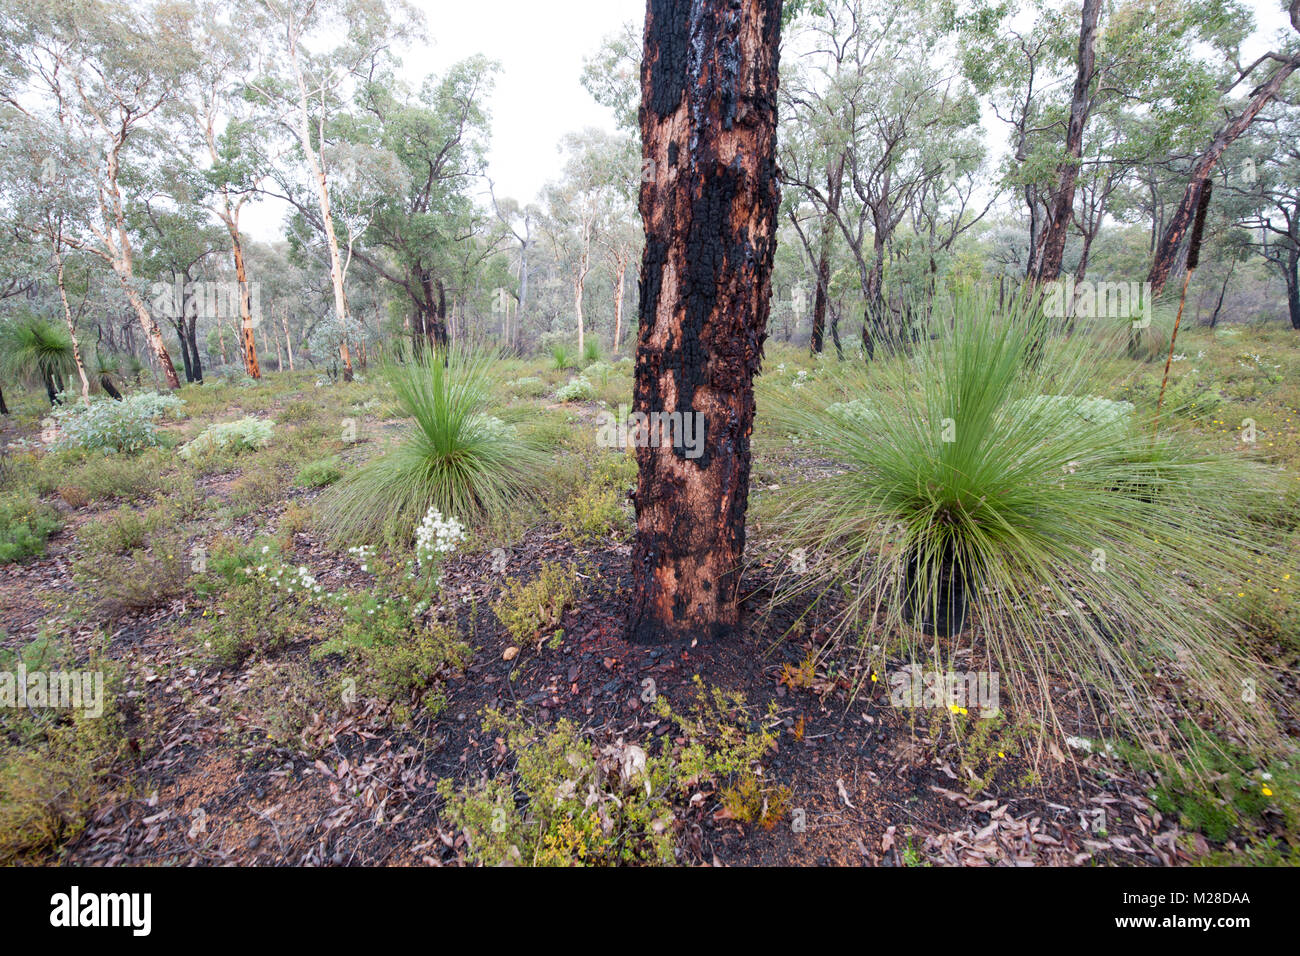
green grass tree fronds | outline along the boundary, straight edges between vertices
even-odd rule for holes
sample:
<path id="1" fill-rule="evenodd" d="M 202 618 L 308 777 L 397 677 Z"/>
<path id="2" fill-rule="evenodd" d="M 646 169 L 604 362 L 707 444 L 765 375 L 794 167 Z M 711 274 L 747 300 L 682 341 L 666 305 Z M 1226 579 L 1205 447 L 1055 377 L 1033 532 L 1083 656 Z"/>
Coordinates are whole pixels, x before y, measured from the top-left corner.
<path id="1" fill-rule="evenodd" d="M 387 368 L 385 375 L 400 413 L 411 420 L 397 446 L 345 477 L 328 492 L 321 507 L 321 526 L 333 540 L 355 543 L 385 540 L 411 542 L 415 529 L 431 506 L 466 523 L 497 520 L 535 493 L 544 462 L 543 454 L 511 425 L 496 416 L 493 395 L 498 383 L 489 354 L 454 350 L 445 357 L 437 356 Z"/>
<path id="2" fill-rule="evenodd" d="M 1001 313 L 990 303 L 967 295 L 905 353 L 874 362 L 828 365 L 803 387 L 767 387 L 758 402 L 778 432 L 799 437 L 799 454 L 828 462 L 828 475 L 798 484 L 784 496 L 772 520 L 784 552 L 802 549 L 797 568 L 788 562 L 777 583 L 777 597 L 834 613 L 833 634 L 881 650 L 901 657 L 950 672 L 957 652 L 971 653 L 960 670 L 993 670 L 1021 713 L 1057 732 L 1079 733 L 1062 725 L 1051 688 L 1071 687 L 1101 735 L 1128 734 L 1150 748 L 1165 743 L 1188 712 L 1215 717 L 1232 733 L 1255 740 L 1271 732 L 1267 669 L 1249 655 L 1230 599 L 1254 570 L 1264 546 L 1251 520 L 1278 498 L 1271 474 L 1241 454 L 1213 455 L 1172 429 L 1153 441 L 1148 422 L 1127 403 L 1096 398 L 1097 370 L 1107 353 L 1095 336 L 1063 334 L 1023 310 Z"/>

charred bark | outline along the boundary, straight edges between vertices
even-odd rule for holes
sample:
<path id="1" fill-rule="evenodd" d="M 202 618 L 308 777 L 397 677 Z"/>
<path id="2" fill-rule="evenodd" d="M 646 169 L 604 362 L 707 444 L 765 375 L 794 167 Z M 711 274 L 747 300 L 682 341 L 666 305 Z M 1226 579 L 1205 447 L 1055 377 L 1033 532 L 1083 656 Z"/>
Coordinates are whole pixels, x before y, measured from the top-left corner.
<path id="1" fill-rule="evenodd" d="M 1058 184 L 1049 212 L 1048 221 L 1042 240 L 1043 250 L 1038 263 L 1037 279 L 1041 282 L 1056 280 L 1060 274 L 1069 224 L 1073 214 L 1075 189 L 1082 152 L 1083 133 L 1090 107 L 1089 91 L 1095 68 L 1095 40 L 1101 4 L 1100 0 L 1083 0 L 1076 78 L 1073 90 L 1065 143 L 1065 155 L 1058 169 Z"/>
<path id="2" fill-rule="evenodd" d="M 1275 97 L 1282 85 L 1300 66 L 1300 54 L 1281 63 L 1264 83 L 1252 91 L 1250 100 L 1243 111 L 1228 121 L 1216 134 L 1209 147 L 1193 164 L 1185 192 L 1164 231 L 1148 276 L 1152 296 L 1159 295 L 1173 270 L 1184 238 L 1193 221 L 1201 193 L 1213 170 L 1226 149 L 1247 129 L 1264 106 Z M 1292 12 L 1293 25 L 1297 20 L 1297 13 Z"/>
<path id="3" fill-rule="evenodd" d="M 656 176 L 642 184 L 639 203 L 646 235 L 641 274 L 634 411 L 690 414 L 702 441 L 687 446 L 664 425 L 638 442 L 637 531 L 632 560 L 634 587 L 626 634 L 635 643 L 724 638 L 739 625 L 739 574 L 744 545 L 754 409 L 753 378 L 759 371 L 768 316 L 779 194 L 775 156 L 777 66 L 782 0 L 648 0 L 642 77 L 641 129 L 644 156 Z"/>

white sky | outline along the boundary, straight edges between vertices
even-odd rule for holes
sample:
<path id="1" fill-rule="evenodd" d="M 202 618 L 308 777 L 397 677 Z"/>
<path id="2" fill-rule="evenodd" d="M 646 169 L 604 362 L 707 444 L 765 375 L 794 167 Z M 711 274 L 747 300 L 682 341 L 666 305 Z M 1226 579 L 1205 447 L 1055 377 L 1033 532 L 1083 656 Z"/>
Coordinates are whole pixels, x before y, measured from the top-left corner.
<path id="1" fill-rule="evenodd" d="M 488 106 L 493 124 L 488 173 L 500 198 L 510 196 L 525 202 L 535 199 L 544 184 L 558 176 L 563 163 L 557 145 L 565 133 L 591 126 L 614 130 L 613 114 L 596 104 L 580 83 L 583 59 L 596 51 L 603 38 L 618 31 L 625 21 L 643 22 L 646 0 L 410 0 L 425 15 L 429 45 L 424 49 L 402 51 L 404 77 L 415 87 L 428 72 L 443 73 L 453 63 L 480 52 L 502 65 Z M 1276 0 L 1245 0 L 1255 11 L 1258 30 L 1243 52 L 1248 59 L 1264 51 L 1277 31 L 1286 25 L 1286 17 Z M 245 226 L 256 238 L 271 239 L 282 235 L 283 206 L 278 202 L 264 202 L 249 211 Z"/>

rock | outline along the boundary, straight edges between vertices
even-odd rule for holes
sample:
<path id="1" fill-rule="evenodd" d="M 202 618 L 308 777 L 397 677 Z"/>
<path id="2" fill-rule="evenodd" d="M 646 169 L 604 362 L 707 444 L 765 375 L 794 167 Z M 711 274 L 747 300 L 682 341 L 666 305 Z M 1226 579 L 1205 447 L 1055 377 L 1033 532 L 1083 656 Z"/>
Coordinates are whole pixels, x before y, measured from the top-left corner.
<path id="1" fill-rule="evenodd" d="M 515 646 L 510 646 L 503 652 L 502 659 L 506 661 L 511 661 L 519 654 L 519 648 Z"/>

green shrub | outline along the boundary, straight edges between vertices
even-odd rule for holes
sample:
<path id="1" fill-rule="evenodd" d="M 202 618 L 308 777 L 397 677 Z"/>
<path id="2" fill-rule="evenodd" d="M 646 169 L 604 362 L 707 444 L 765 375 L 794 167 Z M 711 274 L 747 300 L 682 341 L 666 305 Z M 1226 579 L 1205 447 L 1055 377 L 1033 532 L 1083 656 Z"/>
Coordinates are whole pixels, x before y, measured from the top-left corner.
<path id="1" fill-rule="evenodd" d="M 109 776 L 125 753 L 126 743 L 118 702 L 120 679 L 118 668 L 95 652 L 86 663 L 75 663 L 63 645 L 42 636 L 24 648 L 19 656 L 0 650 L 0 670 L 11 671 L 20 657 L 30 671 L 72 670 L 103 675 L 101 712 L 95 717 L 90 710 L 0 708 L 0 865 L 55 863 L 55 855 L 82 832 L 109 784 Z"/>
<path id="2" fill-rule="evenodd" d="M 445 703 L 442 681 L 452 672 L 462 668 L 469 662 L 469 647 L 448 627 L 440 625 L 425 629 L 417 621 L 411 601 L 404 596 L 380 597 L 373 594 L 358 594 L 346 598 L 344 617 L 336 635 L 312 649 L 313 660 L 336 654 L 359 669 L 358 691 L 362 696 L 379 699 L 405 707 L 415 696 L 432 717 L 440 713 Z"/>
<path id="3" fill-rule="evenodd" d="M 308 586 L 296 587 L 291 591 L 279 582 L 270 564 L 252 566 L 242 563 L 249 555 L 245 552 L 234 557 L 234 567 L 224 566 L 217 573 L 230 573 L 230 583 L 220 592 L 219 603 L 208 625 L 199 631 L 200 640 L 215 662 L 227 666 L 240 664 L 249 658 L 271 656 L 310 634 L 311 607 Z"/>
<path id="4" fill-rule="evenodd" d="M 199 435 L 180 449 L 180 453 L 183 458 L 189 459 L 196 455 L 205 455 L 220 451 L 228 451 L 236 453 L 263 448 L 271 442 L 275 425 L 269 420 L 248 416 L 240 420 L 224 423 L 215 423 L 209 426 Z"/>
<path id="5" fill-rule="evenodd" d="M 317 488 L 332 484 L 340 479 L 343 473 L 340 460 L 336 455 L 327 458 L 307 463 L 300 468 L 295 481 L 300 487 Z"/>
<path id="6" fill-rule="evenodd" d="M 548 391 L 548 385 L 538 376 L 526 376 L 506 382 L 506 387 L 512 394 L 528 397 L 539 397 Z"/>
<path id="7" fill-rule="evenodd" d="M 72 448 L 88 451 L 105 451 L 124 454 L 133 454 L 164 443 L 153 422 L 155 417 L 154 410 L 147 401 L 117 401 L 109 399 L 94 399 L 89 406 L 77 402 L 54 409 L 50 417 L 60 433 L 51 446 L 54 450 Z"/>
<path id="8" fill-rule="evenodd" d="M 100 452 L 73 459 L 63 454 L 49 454 L 42 460 L 37 481 L 38 489 L 45 492 L 66 488 L 78 488 L 88 501 L 111 500 L 133 500 L 148 496 L 162 489 L 169 482 L 165 477 L 167 463 L 162 450 L 149 450 L 135 456 Z"/>
<path id="9" fill-rule="evenodd" d="M 762 760 L 772 750 L 776 735 L 755 722 L 740 694 L 706 689 L 697 677 L 696 695 L 679 715 L 662 697 L 655 701 L 656 714 L 679 731 L 661 738 L 657 753 L 624 739 L 599 747 L 567 719 L 552 726 L 528 727 L 522 719 L 489 712 L 483 726 L 488 735 L 501 738 L 514 757 L 493 780 L 458 790 L 450 780 L 440 781 L 444 817 L 467 837 L 466 858 L 475 864 L 544 866 L 669 864 L 676 862 L 674 801 L 684 801 L 698 791 L 714 789 L 732 818 L 772 828 L 784 814 L 791 798 L 788 788 L 775 786 L 762 776 Z M 769 728 L 776 723 L 775 702 L 764 719 Z"/>
<path id="10" fill-rule="evenodd" d="M 556 389 L 554 396 L 555 400 L 561 402 L 574 402 L 589 401 L 595 398 L 595 391 L 590 381 L 584 376 L 578 376 Z"/>
<path id="11" fill-rule="evenodd" d="M 62 521 L 54 509 L 44 504 L 33 493 L 0 496 L 0 565 L 43 554 L 48 538 L 62 526 Z"/>
<path id="12" fill-rule="evenodd" d="M 536 640 L 541 632 L 558 627 L 565 610 L 575 602 L 580 590 L 575 566 L 555 563 L 543 566 L 539 575 L 532 582 L 525 583 L 517 579 L 508 580 L 500 597 L 494 605 L 496 615 L 512 639 L 520 644 Z"/>
<path id="13" fill-rule="evenodd" d="M 90 552 L 76 559 L 73 564 L 73 579 L 87 604 L 99 615 L 112 619 L 128 614 L 163 606 L 187 590 L 192 572 L 191 548 L 187 541 L 173 530 L 166 529 L 149 536 L 145 544 L 124 555 Z"/>
<path id="14" fill-rule="evenodd" d="M 149 534 L 160 526 L 160 514 L 152 510 L 145 512 L 124 505 L 83 525 L 77 535 L 77 542 L 85 551 L 111 555 L 119 555 L 143 547 Z"/>
<path id="15" fill-rule="evenodd" d="M 634 743 L 599 749 L 570 722 L 562 719 L 552 728 L 529 729 L 520 720 L 506 720 L 493 713 L 483 725 L 488 733 L 503 737 L 515 757 L 514 772 L 481 785 L 458 790 L 449 779 L 440 782 L 439 791 L 446 802 L 443 813 L 454 828 L 467 834 L 466 858 L 484 866 L 507 865 L 554 866 L 593 865 L 670 864 L 675 860 L 673 848 L 674 818 L 669 796 L 671 764 L 667 758 L 650 757 Z"/>

